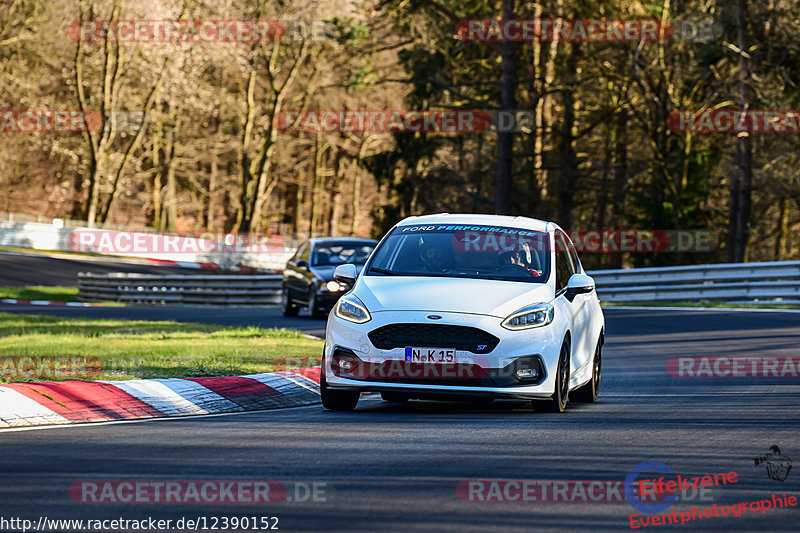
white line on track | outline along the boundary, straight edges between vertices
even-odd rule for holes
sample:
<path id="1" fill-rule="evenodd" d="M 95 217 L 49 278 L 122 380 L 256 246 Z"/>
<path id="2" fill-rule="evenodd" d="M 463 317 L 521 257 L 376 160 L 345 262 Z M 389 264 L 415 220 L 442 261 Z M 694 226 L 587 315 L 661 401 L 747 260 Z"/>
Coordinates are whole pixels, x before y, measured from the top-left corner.
<path id="1" fill-rule="evenodd" d="M 615 309 L 626 310 L 650 310 L 661 311 L 665 310 L 670 311 L 701 311 L 750 312 L 773 312 L 800 313 L 800 309 L 784 309 L 762 308 L 737 308 L 715 307 L 661 307 L 627 306 L 604 306 L 603 311 Z"/>
<path id="2" fill-rule="evenodd" d="M 64 429 L 80 427 L 90 427 L 147 422 L 161 422 L 192 419 L 253 414 L 292 410 L 298 409 L 321 408 L 321 403 L 311 405 L 273 409 L 268 409 L 222 413 L 218 413 L 203 415 L 193 415 L 173 417 L 159 417 L 130 420 L 120 420 L 99 422 L 77 423 L 42 426 L 22 427 L 0 429 L 0 434 L 14 432 L 44 430 Z"/>

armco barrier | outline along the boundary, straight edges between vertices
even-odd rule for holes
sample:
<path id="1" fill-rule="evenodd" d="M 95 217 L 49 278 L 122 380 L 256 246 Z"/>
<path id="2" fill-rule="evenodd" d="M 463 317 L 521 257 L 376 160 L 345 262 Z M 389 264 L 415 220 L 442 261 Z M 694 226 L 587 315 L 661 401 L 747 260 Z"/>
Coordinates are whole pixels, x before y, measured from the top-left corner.
<path id="1" fill-rule="evenodd" d="M 178 304 L 245 305 L 274 305 L 279 303 L 282 275 L 161 275 L 114 273 L 108 274 L 78 273 L 79 301 L 106 301 L 147 304 Z"/>
<path id="2" fill-rule="evenodd" d="M 800 301 L 800 261 L 779 262 L 735 263 L 612 270 L 601 270 L 587 273 L 595 279 L 598 295 L 601 300 L 611 302 L 708 300 L 713 301 L 752 301 L 756 300 L 781 301 Z"/>
<path id="3" fill-rule="evenodd" d="M 609 302 L 638 301 L 795 301 L 800 300 L 800 261 L 745 263 L 592 271 L 588 273 L 595 279 L 599 299 Z M 198 276 L 127 274 L 103 274 L 81 273 L 79 277 L 79 299 L 83 301 L 112 301 L 134 303 L 213 304 L 220 305 L 270 305 L 279 303 L 282 276 L 278 275 L 205 275 Z"/>

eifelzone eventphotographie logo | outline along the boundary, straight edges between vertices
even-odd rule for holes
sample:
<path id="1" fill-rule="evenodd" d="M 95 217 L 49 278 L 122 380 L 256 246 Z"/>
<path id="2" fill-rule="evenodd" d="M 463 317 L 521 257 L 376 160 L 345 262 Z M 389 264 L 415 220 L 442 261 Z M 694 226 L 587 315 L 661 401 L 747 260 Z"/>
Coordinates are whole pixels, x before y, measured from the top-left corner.
<path id="1" fill-rule="evenodd" d="M 786 480 L 792 467 L 791 457 L 782 454 L 780 448 L 776 445 L 772 445 L 768 454 L 753 458 L 755 466 L 765 465 L 769 479 L 772 481 L 777 481 L 782 482 Z"/>

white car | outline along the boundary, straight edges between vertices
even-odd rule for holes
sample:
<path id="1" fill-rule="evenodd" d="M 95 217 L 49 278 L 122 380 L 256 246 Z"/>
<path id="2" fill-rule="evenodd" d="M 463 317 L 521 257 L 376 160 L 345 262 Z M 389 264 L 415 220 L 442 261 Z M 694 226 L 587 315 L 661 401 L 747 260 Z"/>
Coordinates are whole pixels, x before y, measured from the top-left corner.
<path id="1" fill-rule="evenodd" d="M 534 409 L 563 412 L 569 401 L 596 402 L 601 374 L 601 353 L 604 340 L 604 318 L 592 278 L 585 274 L 570 239 L 557 224 L 523 217 L 456 214 L 439 214 L 407 218 L 393 227 L 381 241 L 358 276 L 354 265 L 339 265 L 334 277 L 353 288 L 341 298 L 328 318 L 320 384 L 323 407 L 346 412 L 355 408 L 362 391 L 377 391 L 387 401 L 405 401 L 412 398 L 437 399 L 482 399 L 505 398 L 532 400 Z"/>

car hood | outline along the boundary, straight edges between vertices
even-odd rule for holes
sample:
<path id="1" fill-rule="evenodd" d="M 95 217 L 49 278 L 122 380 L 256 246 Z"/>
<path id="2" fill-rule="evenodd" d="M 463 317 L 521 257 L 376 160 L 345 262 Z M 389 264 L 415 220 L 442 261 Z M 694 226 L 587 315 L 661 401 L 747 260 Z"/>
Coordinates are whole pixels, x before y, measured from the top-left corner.
<path id="1" fill-rule="evenodd" d="M 394 276 L 361 276 L 354 292 L 364 303 L 371 312 L 392 311 L 412 311 L 465 313 L 487 315 L 504 318 L 520 308 L 537 303 L 551 301 L 554 296 L 552 287 L 545 283 L 517 282 L 473 279 Z"/>

